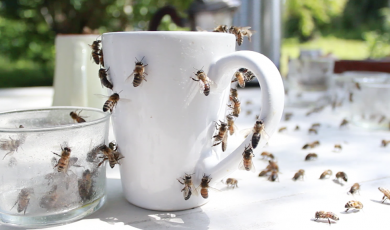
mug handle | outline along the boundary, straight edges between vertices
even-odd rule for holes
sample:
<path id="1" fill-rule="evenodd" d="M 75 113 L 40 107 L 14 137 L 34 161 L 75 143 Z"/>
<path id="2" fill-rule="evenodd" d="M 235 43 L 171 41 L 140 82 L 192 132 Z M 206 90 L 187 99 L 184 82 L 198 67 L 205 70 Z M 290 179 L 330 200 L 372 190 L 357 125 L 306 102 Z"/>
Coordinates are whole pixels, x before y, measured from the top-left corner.
<path id="1" fill-rule="evenodd" d="M 284 89 L 281 75 L 272 61 L 265 56 L 259 53 L 251 51 L 238 51 L 223 57 L 216 61 L 216 63 L 210 67 L 209 76 L 214 76 L 216 81 L 220 83 L 219 78 L 232 76 L 232 74 L 227 75 L 226 73 L 233 73 L 240 68 L 246 68 L 250 70 L 254 73 L 258 80 L 261 88 L 262 106 L 259 117 L 264 123 L 264 128 L 269 137 L 275 132 L 282 116 L 284 105 Z M 240 162 L 243 158 L 242 155 L 246 146 L 250 145 L 253 132 L 251 132 L 239 146 L 234 151 L 221 161 L 215 164 L 214 160 L 210 157 L 203 159 L 202 166 L 197 171 L 197 175 L 209 174 L 213 177 L 213 182 L 216 183 L 229 174 L 237 170 Z M 263 138 L 262 139 L 256 149 L 260 149 L 266 144 Z"/>

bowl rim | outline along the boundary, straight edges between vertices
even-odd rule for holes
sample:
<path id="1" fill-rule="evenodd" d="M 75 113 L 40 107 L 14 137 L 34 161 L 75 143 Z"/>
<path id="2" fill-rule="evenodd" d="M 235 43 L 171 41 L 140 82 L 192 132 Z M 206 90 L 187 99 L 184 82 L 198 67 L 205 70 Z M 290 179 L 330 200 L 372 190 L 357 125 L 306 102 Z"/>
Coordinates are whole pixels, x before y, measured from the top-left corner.
<path id="1" fill-rule="evenodd" d="M 6 128 L 0 127 L 0 133 L 6 132 L 9 133 L 18 133 L 35 132 L 50 131 L 54 131 L 70 129 L 75 129 L 92 125 L 105 122 L 109 119 L 111 114 L 107 112 L 104 112 L 100 109 L 88 107 L 66 106 L 53 106 L 49 107 L 45 107 L 30 109 L 20 109 L 5 111 L 0 112 L 0 120 L 2 115 L 17 113 L 35 112 L 42 111 L 65 110 L 84 110 L 101 113 L 105 116 L 91 121 L 87 121 L 82 123 L 76 123 L 57 126 L 53 127 L 37 128 Z"/>

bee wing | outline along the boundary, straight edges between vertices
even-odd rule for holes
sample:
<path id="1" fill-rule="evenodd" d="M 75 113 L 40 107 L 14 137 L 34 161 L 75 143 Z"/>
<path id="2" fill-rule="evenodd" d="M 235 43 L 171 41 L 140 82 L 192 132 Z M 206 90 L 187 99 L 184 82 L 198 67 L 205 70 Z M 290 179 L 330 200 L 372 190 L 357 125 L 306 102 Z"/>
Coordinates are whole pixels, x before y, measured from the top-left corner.
<path id="1" fill-rule="evenodd" d="M 190 191 L 191 193 L 191 188 L 187 186 L 185 186 L 184 189 L 183 193 L 183 197 L 186 199 L 187 198 L 188 200 L 187 196 L 188 198 Z"/>
<path id="2" fill-rule="evenodd" d="M 255 173 L 256 172 L 255 167 L 253 162 L 252 160 L 250 168 L 250 172 Z"/>
<path id="3" fill-rule="evenodd" d="M 211 190 L 218 192 L 221 192 L 221 190 L 214 188 L 209 186 L 208 189 Z"/>
<path id="4" fill-rule="evenodd" d="M 199 87 L 200 89 L 199 91 L 202 95 L 205 89 L 205 83 L 204 85 L 203 81 L 199 81 L 198 84 L 199 82 Z"/>
<path id="5" fill-rule="evenodd" d="M 96 96 L 100 98 L 108 99 L 109 97 L 110 96 L 99 94 L 93 94 Z"/>
<path id="6" fill-rule="evenodd" d="M 134 70 L 126 79 L 125 81 L 129 80 L 134 74 Z"/>
<path id="7" fill-rule="evenodd" d="M 69 159 L 68 168 L 74 165 L 78 160 L 78 158 L 76 157 L 72 157 Z"/>
<path id="8" fill-rule="evenodd" d="M 198 191 L 192 183 L 191 188 L 191 189 L 194 195 L 197 196 L 199 195 Z"/>
<path id="9" fill-rule="evenodd" d="M 207 32 L 209 31 L 205 30 L 198 26 L 196 26 L 196 30 L 199 32 Z"/>
<path id="10" fill-rule="evenodd" d="M 269 136 L 265 130 L 263 129 L 261 133 L 261 139 L 265 138 L 263 139 L 265 139 L 265 143 L 267 143 L 269 139 Z"/>
<path id="11" fill-rule="evenodd" d="M 249 137 L 249 135 L 252 131 L 252 128 L 247 128 L 249 129 L 244 129 L 239 132 L 242 136 L 244 136 L 245 139 L 248 135 Z"/>
<path id="12" fill-rule="evenodd" d="M 52 167 L 54 168 L 57 163 L 57 159 L 54 157 L 52 157 L 51 162 Z"/>

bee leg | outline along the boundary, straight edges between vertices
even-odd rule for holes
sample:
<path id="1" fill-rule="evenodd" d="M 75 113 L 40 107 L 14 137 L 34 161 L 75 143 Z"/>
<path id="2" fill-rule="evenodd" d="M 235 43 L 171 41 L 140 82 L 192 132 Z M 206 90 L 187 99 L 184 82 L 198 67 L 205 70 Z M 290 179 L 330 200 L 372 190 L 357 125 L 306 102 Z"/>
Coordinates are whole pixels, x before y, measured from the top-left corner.
<path id="1" fill-rule="evenodd" d="M 14 151 L 12 149 L 11 151 L 5 154 L 3 158 L 3 161 L 5 157 L 12 152 Z"/>
<path id="2" fill-rule="evenodd" d="M 214 146 L 218 145 L 222 143 L 222 141 L 219 142 L 213 145 Z"/>
<path id="3" fill-rule="evenodd" d="M 18 200 L 17 200 L 10 210 L 12 210 L 18 202 Z"/>
<path id="4" fill-rule="evenodd" d="M 346 209 L 345 212 L 348 212 L 349 209 Z"/>
<path id="5" fill-rule="evenodd" d="M 62 156 L 54 152 L 51 152 L 54 154 L 60 157 Z"/>
<path id="6" fill-rule="evenodd" d="M 196 81 L 200 81 L 200 79 L 195 79 L 191 77 L 192 80 Z"/>
<path id="7" fill-rule="evenodd" d="M 384 201 L 388 198 L 384 196 L 385 197 L 381 199 L 383 199 L 382 203 L 384 203 Z"/>
<path id="8" fill-rule="evenodd" d="M 102 164 L 103 164 L 104 161 L 108 160 L 108 158 L 104 158 L 103 161 L 100 162 L 97 167 L 98 167 Z"/>
<path id="9" fill-rule="evenodd" d="M 27 204 L 24 210 L 24 216 L 25 214 L 30 200 L 28 200 Z"/>
<path id="10" fill-rule="evenodd" d="M 182 182 L 178 179 L 177 179 L 179 183 L 181 183 L 183 185 L 185 184 Z M 184 188 L 183 187 L 183 189 L 184 189 Z M 182 189 L 182 191 L 183 191 L 183 190 Z"/>
<path id="11" fill-rule="evenodd" d="M 331 224 L 330 219 L 328 217 L 328 221 L 331 226 Z"/>

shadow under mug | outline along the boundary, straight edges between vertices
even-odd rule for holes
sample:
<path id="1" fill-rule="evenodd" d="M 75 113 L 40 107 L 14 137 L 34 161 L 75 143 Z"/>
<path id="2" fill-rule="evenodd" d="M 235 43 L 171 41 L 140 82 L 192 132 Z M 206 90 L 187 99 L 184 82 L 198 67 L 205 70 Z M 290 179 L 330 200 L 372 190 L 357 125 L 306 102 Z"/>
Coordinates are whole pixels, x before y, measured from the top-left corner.
<path id="1" fill-rule="evenodd" d="M 227 106 L 233 73 L 243 67 L 250 69 L 257 77 L 261 87 L 262 109 L 259 118 L 264 121 L 265 129 L 269 137 L 275 131 L 281 118 L 284 105 L 284 92 L 282 80 L 279 71 L 269 59 L 258 53 L 250 51 L 235 51 L 235 36 L 227 33 L 195 32 L 126 32 L 106 33 L 102 35 L 102 43 L 106 67 L 110 78 L 114 86 L 112 90 L 121 96 L 112 114 L 113 129 L 119 149 L 125 157 L 121 163 L 120 171 L 124 195 L 129 202 L 137 206 L 148 209 L 169 211 L 189 209 L 205 204 L 208 199 L 193 195 L 187 201 L 183 197 L 183 185 L 176 180 L 192 173 L 193 186 L 198 187 L 204 174 L 212 177 L 211 186 L 238 169 L 244 148 L 250 144 L 251 135 L 234 151 L 219 162 L 214 149 L 222 147 L 220 145 L 213 147 L 213 136 L 216 131 L 216 122 L 225 121 L 225 117 L 230 111 Z M 199 83 L 190 78 L 197 78 L 194 74 L 201 68 L 213 82 L 208 97 L 200 91 Z M 132 74 L 136 61 L 142 61 L 145 66 L 145 79 L 139 87 L 134 87 Z M 257 149 L 266 143 L 263 137 Z"/>

